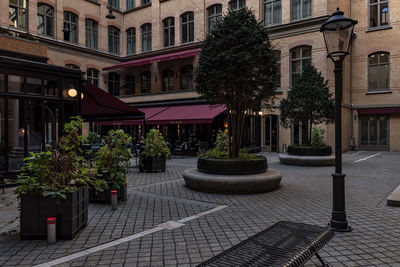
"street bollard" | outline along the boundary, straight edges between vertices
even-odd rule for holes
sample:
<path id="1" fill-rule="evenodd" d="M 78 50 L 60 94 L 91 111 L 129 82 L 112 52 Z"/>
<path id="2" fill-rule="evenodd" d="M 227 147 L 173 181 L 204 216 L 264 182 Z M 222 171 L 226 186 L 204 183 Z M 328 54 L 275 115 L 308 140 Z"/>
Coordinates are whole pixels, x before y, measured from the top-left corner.
<path id="1" fill-rule="evenodd" d="M 117 191 L 118 190 L 114 190 L 112 191 L 111 192 L 111 204 L 112 210 L 116 210 L 117 209 L 118 201 L 117 196 L 118 198 Z"/>
<path id="2" fill-rule="evenodd" d="M 126 201 L 127 201 L 128 197 L 127 188 L 127 182 L 125 182 L 124 185 L 124 195 L 123 200 Z"/>
<path id="3" fill-rule="evenodd" d="M 287 150 L 287 145 L 286 144 L 282 144 L 282 150 L 283 154 L 286 154 Z"/>
<path id="4" fill-rule="evenodd" d="M 47 218 L 47 235 L 48 243 L 56 243 L 56 217 L 51 217 Z"/>

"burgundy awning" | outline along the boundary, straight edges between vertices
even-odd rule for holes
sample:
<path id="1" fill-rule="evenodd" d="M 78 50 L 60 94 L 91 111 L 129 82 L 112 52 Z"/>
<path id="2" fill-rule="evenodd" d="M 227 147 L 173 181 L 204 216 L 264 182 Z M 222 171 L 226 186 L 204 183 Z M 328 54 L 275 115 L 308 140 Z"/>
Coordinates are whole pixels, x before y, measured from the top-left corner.
<path id="1" fill-rule="evenodd" d="M 168 61 L 176 59 L 182 59 L 184 58 L 193 57 L 200 53 L 201 49 L 202 48 L 196 48 L 194 49 L 190 49 L 188 50 L 171 53 L 159 55 L 130 61 L 122 63 L 112 66 L 103 68 L 103 71 L 107 71 L 116 69 L 120 69 L 125 68 L 134 67 L 151 64 L 153 61 L 157 61 L 161 62 Z"/>
<path id="2" fill-rule="evenodd" d="M 400 113 L 400 108 L 374 108 L 370 109 L 358 109 L 358 113 L 361 114 L 387 114 L 396 113 Z"/>
<path id="3" fill-rule="evenodd" d="M 144 118 L 144 113 L 134 107 L 129 105 L 115 97 L 101 89 L 91 84 L 86 84 L 82 86 L 82 91 L 84 95 L 82 102 L 82 116 L 85 120 L 92 121 L 116 120 L 121 119 L 130 119 L 139 120 Z"/>
<path id="4" fill-rule="evenodd" d="M 188 106 L 175 106 L 169 107 L 163 111 L 153 116 L 146 120 L 146 124 L 154 125 L 157 124 L 211 124 L 214 118 L 221 113 L 227 109 L 223 106 L 210 107 L 209 105 L 190 105 Z"/>

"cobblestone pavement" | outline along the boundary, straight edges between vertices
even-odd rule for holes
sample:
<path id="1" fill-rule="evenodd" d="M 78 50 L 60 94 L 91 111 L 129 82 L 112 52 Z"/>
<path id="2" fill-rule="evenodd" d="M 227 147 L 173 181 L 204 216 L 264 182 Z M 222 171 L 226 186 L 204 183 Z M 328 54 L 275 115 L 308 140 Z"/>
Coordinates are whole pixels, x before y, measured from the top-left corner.
<path id="1" fill-rule="evenodd" d="M 29 266 L 44 263 L 61 258 L 60 266 L 193 266 L 213 256 L 281 220 L 295 221 L 325 226 L 330 219 L 332 196 L 332 177 L 333 167 L 317 167 L 311 168 L 280 165 L 276 154 L 267 153 L 269 167 L 283 171 L 282 188 L 270 193 L 250 195 L 221 195 L 195 192 L 185 187 L 182 174 L 185 169 L 196 167 L 196 158 L 177 157 L 168 162 L 166 173 L 140 173 L 134 167 L 128 177 L 129 189 L 129 200 L 120 204 L 115 212 L 108 205 L 91 204 L 89 208 L 89 223 L 73 241 L 59 241 L 51 246 L 44 241 L 20 241 L 17 232 L 0 236 L 0 266 Z M 352 152 L 344 154 L 343 170 L 346 175 L 346 200 L 348 221 L 354 229 L 351 233 L 339 233 L 321 250 L 320 254 L 331 266 L 400 266 L 400 207 L 386 207 L 386 197 L 400 182 L 400 153 L 383 152 L 366 160 L 358 161 L 377 152 Z M 4 218 L 7 213 L 11 218 L 17 214 L 15 202 L 10 200 L 6 210 L 5 206 L 6 200 L 1 200 L 0 218 Z M 17 227 L 14 221 L 11 225 L 4 219 L 0 219 L 0 231 Z M 311 266 L 318 263 L 315 258 L 307 264 Z M 12 198 L 9 193 L 3 196 Z"/>

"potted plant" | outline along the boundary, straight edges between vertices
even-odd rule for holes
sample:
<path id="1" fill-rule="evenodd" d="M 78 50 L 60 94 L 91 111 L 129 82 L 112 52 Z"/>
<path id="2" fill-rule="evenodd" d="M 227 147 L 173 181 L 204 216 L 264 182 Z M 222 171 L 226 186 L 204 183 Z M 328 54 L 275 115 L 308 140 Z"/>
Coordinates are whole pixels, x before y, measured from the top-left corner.
<path id="1" fill-rule="evenodd" d="M 57 238 L 62 239 L 72 239 L 79 230 L 87 224 L 88 216 L 88 190 L 87 185 L 101 186 L 101 182 L 96 180 L 97 169 L 91 167 L 82 155 L 81 145 L 83 138 L 80 134 L 83 120 L 79 117 L 73 117 L 71 121 L 65 124 L 64 131 L 64 135 L 55 147 L 43 152 L 37 153 L 32 153 L 25 159 L 25 163 L 18 178 L 15 192 L 20 200 L 20 234 L 22 239 L 28 239 L 45 238 L 47 234 L 47 226 L 46 219 L 50 217 L 57 217 Z"/>
<path id="2" fill-rule="evenodd" d="M 142 171 L 150 172 L 165 171 L 166 167 L 166 159 L 170 157 L 170 151 L 162 135 L 155 129 L 151 129 L 149 133 L 146 135 L 145 144 L 145 149 L 140 153 L 139 158 L 139 170 Z"/>
<path id="3" fill-rule="evenodd" d="M 125 192 L 124 188 L 126 180 L 127 167 L 129 160 L 132 156 L 128 147 L 127 146 L 131 141 L 131 137 L 127 135 L 124 131 L 119 129 L 120 130 L 110 130 L 105 140 L 107 142 L 97 152 L 95 156 L 95 163 L 98 169 L 99 179 L 103 180 L 106 184 L 106 188 L 91 188 L 89 191 L 89 202 L 106 203 L 111 203 L 111 190 L 118 190 L 118 199 L 121 200 L 125 198 L 124 194 Z"/>

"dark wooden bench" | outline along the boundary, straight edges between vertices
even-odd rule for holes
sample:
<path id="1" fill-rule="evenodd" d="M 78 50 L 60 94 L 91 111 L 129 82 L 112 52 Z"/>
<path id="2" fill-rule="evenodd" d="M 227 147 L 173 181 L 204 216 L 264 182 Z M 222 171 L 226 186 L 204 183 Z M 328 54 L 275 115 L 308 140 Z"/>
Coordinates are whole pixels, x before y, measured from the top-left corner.
<path id="1" fill-rule="evenodd" d="M 334 235 L 334 232 L 327 227 L 323 227 L 301 223 L 290 222 L 284 221 L 280 221 L 267 229 L 245 240 L 225 251 L 199 265 L 200 266 L 288 266 L 292 267 L 297 266 L 302 266 L 315 255 L 321 262 L 324 266 L 328 266 L 317 253 Z"/>

